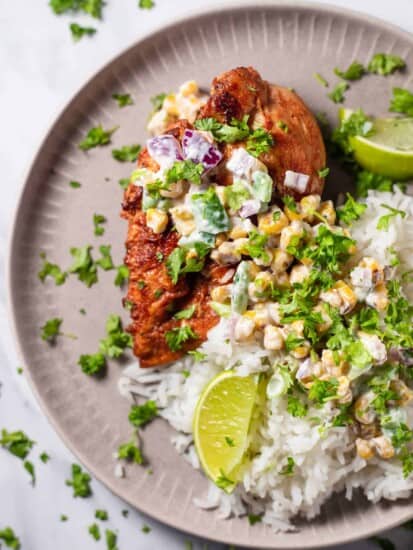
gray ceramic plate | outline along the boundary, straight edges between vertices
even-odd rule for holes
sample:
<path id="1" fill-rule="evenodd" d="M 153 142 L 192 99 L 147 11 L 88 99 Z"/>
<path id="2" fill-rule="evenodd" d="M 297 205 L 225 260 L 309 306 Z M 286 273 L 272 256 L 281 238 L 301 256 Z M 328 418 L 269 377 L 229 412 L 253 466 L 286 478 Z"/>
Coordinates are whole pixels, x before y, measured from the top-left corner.
<path id="1" fill-rule="evenodd" d="M 101 274 L 99 283 L 89 290 L 73 278 L 61 287 L 40 283 L 37 276 L 40 264 L 39 251 L 45 251 L 49 259 L 63 266 L 70 265 L 69 247 L 88 244 L 112 243 L 114 256 L 121 263 L 126 226 L 119 218 L 121 195 L 117 179 L 127 176 L 131 168 L 112 160 L 110 146 L 84 153 L 76 146 L 89 128 L 100 123 L 105 127 L 121 126 L 113 139 L 113 146 L 143 142 L 151 95 L 174 89 L 184 80 L 194 78 L 206 89 L 214 75 L 238 65 L 253 65 L 269 80 L 295 88 L 315 112 L 325 111 L 332 120 L 338 108 L 326 98 L 326 91 L 312 76 L 318 70 L 333 83 L 337 80 L 332 73 L 334 66 L 345 67 L 355 58 L 366 64 L 373 52 L 394 52 L 406 59 L 409 66 L 413 66 L 413 37 L 378 20 L 332 8 L 291 3 L 277 4 L 251 0 L 249 6 L 226 8 L 218 12 L 198 14 L 165 28 L 134 45 L 110 63 L 83 87 L 65 109 L 45 139 L 31 167 L 16 215 L 10 256 L 10 287 L 12 312 L 17 340 L 35 392 L 44 410 L 66 443 L 93 474 L 126 501 L 159 520 L 194 534 L 237 545 L 271 548 L 310 548 L 352 540 L 407 520 L 411 515 L 411 501 L 372 506 L 360 497 L 349 503 L 339 496 L 330 499 L 319 518 L 309 523 L 303 522 L 299 533 L 275 535 L 261 524 L 251 528 L 245 520 L 220 521 L 214 514 L 196 509 L 192 498 L 206 489 L 205 479 L 176 454 L 170 443 L 171 430 L 160 420 L 144 432 L 144 443 L 154 474 L 150 477 L 142 467 L 129 468 L 126 480 L 114 478 L 113 451 L 131 435 L 127 419 L 128 405 L 118 394 L 116 384 L 122 367 L 113 363 L 105 379 L 97 381 L 82 374 L 76 363 L 80 354 L 96 351 L 108 313 L 121 311 L 121 293 L 113 284 L 113 272 Z M 386 112 L 393 85 L 409 86 L 409 74 L 387 77 L 370 76 L 353 85 L 347 95 L 347 106 L 359 106 L 376 113 Z M 79 339 L 74 341 L 61 337 L 56 347 L 50 347 L 39 338 L 39 327 L 50 317 L 63 317 L 65 331 L 77 334 Z M 113 92 L 130 91 L 135 99 L 135 106 L 120 110 L 111 98 Z M 106 234 L 99 238 L 93 237 L 92 216 L 96 211 L 108 217 Z M 341 179 L 330 178 L 330 191 L 337 192 Z M 67 184 L 72 179 L 83 183 L 82 189 L 74 190 Z M 79 308 L 86 308 L 87 316 L 80 315 Z"/>

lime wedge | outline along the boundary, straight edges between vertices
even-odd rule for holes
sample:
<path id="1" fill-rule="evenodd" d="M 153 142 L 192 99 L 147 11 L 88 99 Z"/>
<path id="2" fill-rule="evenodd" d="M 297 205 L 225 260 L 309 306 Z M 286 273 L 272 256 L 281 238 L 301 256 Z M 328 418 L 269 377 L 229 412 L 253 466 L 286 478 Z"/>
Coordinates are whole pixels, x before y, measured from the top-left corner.
<path id="1" fill-rule="evenodd" d="M 393 180 L 401 181 L 413 178 L 413 118 L 409 117 L 402 118 L 379 118 L 375 119 L 373 124 L 374 134 L 368 137 L 355 136 L 348 138 L 353 149 L 355 159 L 363 168 L 377 174 L 388 177 Z M 340 109 L 340 119 L 342 120 L 348 117 L 352 111 L 347 109 Z"/>
<path id="2" fill-rule="evenodd" d="M 204 390 L 199 399 L 193 421 L 193 428 L 195 445 L 200 461 L 205 472 L 218 486 L 228 492 L 233 490 L 237 481 L 237 470 L 241 464 L 248 446 L 248 435 L 258 390 L 258 376 L 241 377 L 232 371 L 226 371 L 213 378 Z"/>

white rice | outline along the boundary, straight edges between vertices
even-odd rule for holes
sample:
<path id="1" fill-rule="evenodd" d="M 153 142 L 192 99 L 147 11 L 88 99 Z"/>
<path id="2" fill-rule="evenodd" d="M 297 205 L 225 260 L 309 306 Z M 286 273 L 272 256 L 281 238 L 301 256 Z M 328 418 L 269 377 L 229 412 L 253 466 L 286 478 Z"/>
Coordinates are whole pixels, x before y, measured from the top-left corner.
<path id="1" fill-rule="evenodd" d="M 286 398 L 282 397 L 268 402 L 268 408 L 257 435 L 260 452 L 250 463 L 244 473 L 242 481 L 230 496 L 210 482 L 207 494 L 195 499 L 197 505 L 206 509 L 215 509 L 220 519 L 248 514 L 263 514 L 263 521 L 277 531 L 293 530 L 292 518 L 299 515 L 309 519 L 317 515 L 321 506 L 332 493 L 344 490 L 346 498 L 351 499 L 355 489 L 361 488 L 368 499 L 375 502 L 383 498 L 391 500 L 409 497 L 413 486 L 413 477 L 404 479 L 399 461 L 374 458 L 367 463 L 355 453 L 353 437 L 347 427 L 329 427 L 329 422 L 334 415 L 334 407 L 330 402 L 321 409 L 310 409 L 305 418 L 295 418 L 286 411 Z M 172 437 L 173 446 L 196 468 L 200 467 L 192 439 L 192 417 L 200 394 L 208 381 L 223 369 L 235 368 L 242 376 L 265 370 L 262 359 L 267 357 L 273 361 L 277 356 L 255 344 L 233 346 L 229 343 L 230 321 L 222 319 L 220 324 L 212 329 L 200 350 L 207 354 L 207 361 L 196 364 L 189 356 L 163 369 L 141 369 L 137 364 L 127 367 L 119 383 L 120 392 L 131 400 L 139 396 L 156 400 L 161 414 L 178 433 Z M 360 255 L 371 255 L 387 266 L 396 251 L 402 263 L 397 268 L 399 274 L 413 269 L 413 199 L 397 189 L 392 193 L 370 192 L 366 201 L 368 207 L 362 218 L 352 226 L 352 235 L 357 241 Z M 406 218 L 393 217 L 388 231 L 376 230 L 378 219 L 389 212 L 379 205 L 383 203 L 406 212 Z M 279 473 L 290 455 L 295 458 L 294 476 L 288 477 Z M 413 424 L 413 405 L 407 409 L 409 426 Z M 404 290 L 413 301 L 413 285 L 409 284 Z M 321 430 L 319 422 L 310 421 L 311 417 L 321 418 Z"/>

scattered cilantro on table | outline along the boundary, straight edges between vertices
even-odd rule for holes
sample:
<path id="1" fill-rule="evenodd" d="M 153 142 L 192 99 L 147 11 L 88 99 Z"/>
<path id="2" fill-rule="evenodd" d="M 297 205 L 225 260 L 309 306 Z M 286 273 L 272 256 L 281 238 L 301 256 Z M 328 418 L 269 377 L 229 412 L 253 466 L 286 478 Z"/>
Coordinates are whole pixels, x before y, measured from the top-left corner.
<path id="1" fill-rule="evenodd" d="M 129 93 L 123 94 L 118 93 L 114 93 L 113 95 L 112 93 L 112 98 L 116 101 L 117 101 L 119 108 L 123 108 L 134 104 L 134 102 L 130 94 Z"/>
<path id="2" fill-rule="evenodd" d="M 56 285 L 59 286 L 65 283 L 67 277 L 67 273 L 61 270 L 61 268 L 56 264 L 50 263 L 46 258 L 46 254 L 41 252 L 40 257 L 43 261 L 42 269 L 38 273 L 38 277 L 43 284 L 48 276 L 54 279 Z"/>
<path id="3" fill-rule="evenodd" d="M 2 429 L 1 433 L 0 444 L 3 448 L 7 449 L 10 453 L 19 458 L 23 460 L 27 457 L 31 450 L 35 442 L 32 440 L 22 431 L 9 432 L 8 430 Z"/>
<path id="4" fill-rule="evenodd" d="M 101 253 L 101 258 L 100 258 L 95 262 L 97 266 L 101 267 L 104 271 L 108 271 L 114 269 L 114 265 L 111 254 L 111 245 L 102 245 L 99 247 L 100 255 Z"/>
<path id="5" fill-rule="evenodd" d="M 105 356 L 101 353 L 94 354 L 82 354 L 79 359 L 78 363 L 82 370 L 84 374 L 90 375 L 94 375 L 102 372 L 106 365 Z"/>
<path id="6" fill-rule="evenodd" d="M 70 187 L 75 188 L 73 189 L 77 189 L 81 187 L 81 183 L 77 181 L 72 180 L 72 181 L 69 182 Z"/>
<path id="7" fill-rule="evenodd" d="M 20 540 L 19 539 L 16 535 L 11 527 L 5 527 L 4 529 L 0 529 L 0 541 L 4 542 L 5 546 L 14 550 L 20 550 L 21 546 Z"/>
<path id="8" fill-rule="evenodd" d="M 262 515 L 253 514 L 249 514 L 248 517 L 249 524 L 252 526 L 262 521 Z"/>
<path id="9" fill-rule="evenodd" d="M 56 15 L 60 15 L 68 12 L 73 13 L 83 12 L 95 18 L 100 19 L 102 18 L 102 11 L 104 4 L 104 0 L 50 0 L 49 4 L 52 10 Z"/>
<path id="10" fill-rule="evenodd" d="M 126 189 L 128 186 L 130 182 L 130 178 L 123 178 L 118 181 L 118 182 L 120 186 L 122 189 Z"/>
<path id="11" fill-rule="evenodd" d="M 354 61 L 347 69 L 343 71 L 337 68 L 334 69 L 334 73 L 341 78 L 351 81 L 358 80 L 366 73 L 365 69 L 363 65 L 357 61 Z"/>
<path id="12" fill-rule="evenodd" d="M 120 162 L 135 162 L 142 147 L 138 144 L 134 144 L 129 146 L 124 146 L 119 149 L 112 149 L 112 157 L 116 160 Z"/>
<path id="13" fill-rule="evenodd" d="M 73 497 L 87 498 L 93 493 L 90 486 L 91 478 L 89 474 L 83 471 L 81 467 L 77 464 L 72 464 L 71 472 L 72 476 L 71 480 L 66 480 L 66 485 L 73 488 Z"/>
<path id="14" fill-rule="evenodd" d="M 88 527 L 88 531 L 91 536 L 97 541 L 99 541 L 101 538 L 100 530 L 99 526 L 95 523 L 94 523 Z"/>
<path id="15" fill-rule="evenodd" d="M 345 99 L 345 92 L 348 90 L 349 86 L 347 82 L 343 81 L 337 84 L 332 91 L 332 92 L 326 95 L 335 103 L 343 103 Z"/>
<path id="16" fill-rule="evenodd" d="M 41 461 L 45 464 L 50 460 L 50 457 L 46 452 L 42 452 L 39 457 Z"/>
<path id="17" fill-rule="evenodd" d="M 393 95 L 390 106 L 389 111 L 404 114 L 408 116 L 413 116 L 413 93 L 406 89 L 400 88 L 393 88 Z"/>
<path id="18" fill-rule="evenodd" d="M 89 288 L 98 281 L 97 269 L 91 255 L 92 246 L 88 245 L 78 248 L 74 247 L 69 250 L 73 258 L 72 266 L 69 268 L 69 272 L 77 274 L 80 281 L 85 283 L 85 285 Z"/>
<path id="19" fill-rule="evenodd" d="M 23 464 L 24 467 L 31 477 L 32 485 L 34 486 L 36 482 L 35 468 L 32 462 L 28 460 L 25 460 Z"/>
<path id="20" fill-rule="evenodd" d="M 368 66 L 368 72 L 374 73 L 385 76 L 389 75 L 393 73 L 397 70 L 401 70 L 405 68 L 406 64 L 404 60 L 400 57 L 396 55 L 387 54 L 381 53 L 376 53 L 372 58 Z"/>
<path id="21" fill-rule="evenodd" d="M 121 265 L 116 268 L 117 269 L 116 276 L 114 282 L 115 286 L 122 287 L 123 287 L 126 282 L 128 281 L 129 275 L 129 270 L 127 266 L 125 265 Z"/>
<path id="22" fill-rule="evenodd" d="M 141 465 L 143 464 L 143 459 L 141 451 L 134 439 L 131 439 L 130 441 L 120 445 L 118 449 L 117 455 L 119 459 L 124 459 L 135 463 Z"/>
<path id="23" fill-rule="evenodd" d="M 41 338 L 45 341 L 52 343 L 56 342 L 56 337 L 62 334 L 60 331 L 60 329 L 63 319 L 59 318 L 53 318 L 48 320 L 47 320 L 41 328 Z"/>
<path id="24" fill-rule="evenodd" d="M 105 534 L 105 538 L 106 542 L 107 550 L 118 550 L 117 545 L 117 537 L 116 533 L 108 529 L 106 529 Z"/>
<path id="25" fill-rule="evenodd" d="M 108 357 L 113 358 L 119 358 L 123 353 L 125 349 L 133 346 L 133 340 L 131 335 L 123 331 L 122 324 L 120 317 L 113 314 L 108 317 L 106 324 L 106 330 L 107 334 L 106 338 L 101 340 L 99 346 L 99 351 Z"/>
<path id="26" fill-rule="evenodd" d="M 108 514 L 109 513 L 105 510 L 97 509 L 95 512 L 95 518 L 100 520 L 101 521 L 107 521 L 109 517 Z"/>
<path id="27" fill-rule="evenodd" d="M 329 87 L 329 84 L 327 80 L 319 73 L 314 73 L 314 77 L 321 85 L 325 87 Z"/>
<path id="28" fill-rule="evenodd" d="M 164 93 L 160 93 L 156 95 L 151 97 L 150 101 L 151 101 L 153 107 L 153 111 L 156 112 L 162 109 L 163 104 L 168 94 Z"/>
<path id="29" fill-rule="evenodd" d="M 94 28 L 90 27 L 83 27 L 76 23 L 71 23 L 69 29 L 70 27 L 71 34 L 74 41 L 77 42 L 81 40 L 84 36 L 92 36 L 98 31 Z"/>
<path id="30" fill-rule="evenodd" d="M 103 225 L 107 220 L 105 216 L 104 215 L 95 213 L 93 216 L 93 218 L 94 232 L 95 236 L 101 236 L 105 233 L 105 229 Z"/>
<path id="31" fill-rule="evenodd" d="M 143 427 L 152 421 L 158 414 L 158 408 L 156 404 L 153 400 L 148 400 L 145 404 L 141 405 L 132 405 L 128 417 L 131 424 L 136 427 Z"/>
<path id="32" fill-rule="evenodd" d="M 155 7 L 155 2 L 152 0 L 139 0 L 138 7 L 142 9 L 146 9 L 149 10 Z"/>
<path id="33" fill-rule="evenodd" d="M 142 527 L 141 531 L 145 534 L 149 534 L 151 532 L 151 528 L 147 525 L 145 523 Z"/>

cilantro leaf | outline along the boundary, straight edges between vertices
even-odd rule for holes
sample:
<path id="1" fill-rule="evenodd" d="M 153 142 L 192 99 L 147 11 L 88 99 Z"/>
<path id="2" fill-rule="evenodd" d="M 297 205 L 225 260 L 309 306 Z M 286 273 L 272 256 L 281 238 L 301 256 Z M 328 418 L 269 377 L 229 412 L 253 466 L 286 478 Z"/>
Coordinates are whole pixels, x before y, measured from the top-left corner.
<path id="1" fill-rule="evenodd" d="M 272 135 L 269 132 L 262 128 L 258 128 L 252 132 L 249 136 L 247 140 L 246 150 L 255 157 L 259 157 L 262 153 L 267 153 L 274 144 L 274 140 Z"/>
<path id="2" fill-rule="evenodd" d="M 97 541 L 99 541 L 101 538 L 100 530 L 99 526 L 95 523 L 93 523 L 93 524 L 89 526 L 88 531 L 91 536 Z"/>
<path id="3" fill-rule="evenodd" d="M 349 141 L 349 138 L 357 135 L 367 137 L 373 134 L 373 123 L 365 114 L 361 109 L 358 109 L 342 120 L 338 128 L 333 131 L 332 137 L 332 141 L 342 149 L 344 153 L 349 154 L 353 151 Z"/>
<path id="4" fill-rule="evenodd" d="M 358 340 L 353 342 L 346 346 L 345 351 L 346 356 L 348 361 L 351 366 L 358 370 L 362 370 L 372 364 L 372 357 L 368 350 L 365 347 L 362 342 Z"/>
<path id="5" fill-rule="evenodd" d="M 150 98 L 150 100 L 153 106 L 154 113 L 162 109 L 163 104 L 168 94 L 164 93 L 160 93 Z"/>
<path id="6" fill-rule="evenodd" d="M 44 283 L 47 277 L 52 277 L 54 280 L 56 285 L 59 286 L 65 283 L 67 277 L 67 273 L 62 271 L 60 267 L 56 264 L 51 263 L 46 259 L 46 255 L 43 253 L 41 253 L 40 256 L 43 260 L 43 265 L 41 269 L 38 273 L 38 276 L 41 282 Z"/>
<path id="7" fill-rule="evenodd" d="M 87 245 L 79 248 L 71 248 L 70 253 L 74 260 L 72 265 L 69 269 L 69 273 L 76 273 L 80 281 L 85 283 L 88 288 L 89 288 L 98 281 L 96 265 L 94 263 L 91 254 L 91 245 Z"/>
<path id="8" fill-rule="evenodd" d="M 111 246 L 109 245 L 102 245 L 98 248 L 101 254 L 101 258 L 96 261 L 95 263 L 96 265 L 101 267 L 103 270 L 108 271 L 113 269 L 114 267 L 113 261 L 111 255 Z"/>
<path id="9" fill-rule="evenodd" d="M 177 351 L 181 349 L 184 343 L 191 339 L 196 339 L 198 338 L 197 334 L 193 331 L 191 327 L 187 325 L 183 325 L 185 326 L 177 327 L 165 333 L 165 337 L 167 344 L 171 351 Z"/>
<path id="10" fill-rule="evenodd" d="M 348 83 L 343 81 L 343 82 L 338 83 L 332 91 L 328 94 L 326 95 L 335 103 L 340 103 L 344 102 L 345 98 L 344 93 L 347 91 L 349 87 Z"/>
<path id="11" fill-rule="evenodd" d="M 202 163 L 196 163 L 189 159 L 181 161 L 176 161 L 170 169 L 166 173 L 166 183 L 169 185 L 176 182 L 183 180 L 197 184 L 201 184 L 201 177 L 204 171 L 204 167 Z"/>
<path id="12" fill-rule="evenodd" d="M 5 527 L 4 529 L 0 530 L 0 540 L 3 541 L 6 546 L 14 550 L 20 550 L 21 546 L 19 538 L 16 536 L 12 528 L 10 527 Z"/>
<path id="13" fill-rule="evenodd" d="M 151 532 L 151 528 L 147 525 L 145 523 L 142 527 L 141 531 L 145 534 L 147 534 Z"/>
<path id="14" fill-rule="evenodd" d="M 107 529 L 105 532 L 105 535 L 107 550 L 118 550 L 117 543 L 117 534 L 112 531 Z"/>
<path id="15" fill-rule="evenodd" d="M 287 412 L 294 417 L 301 418 L 306 417 L 308 410 L 308 406 L 304 403 L 297 397 L 292 395 L 287 395 Z"/>
<path id="16" fill-rule="evenodd" d="M 173 252 L 169 255 L 166 261 L 169 276 L 170 276 L 173 283 L 176 284 L 181 274 L 197 272 L 201 271 L 204 266 L 206 256 L 210 250 L 210 247 L 204 243 L 196 242 L 193 244 L 175 248 Z"/>
<path id="17" fill-rule="evenodd" d="M 119 108 L 123 108 L 134 104 L 134 102 L 130 94 L 129 93 L 125 94 L 114 93 L 113 95 L 112 93 L 112 98 L 116 101 L 117 101 Z"/>
<path id="18" fill-rule="evenodd" d="M 46 452 L 42 452 L 39 457 L 41 461 L 45 464 L 50 460 L 50 457 Z"/>
<path id="19" fill-rule="evenodd" d="M 120 186 L 122 189 L 126 189 L 129 185 L 130 181 L 130 178 L 123 178 L 118 181 L 118 182 Z"/>
<path id="20" fill-rule="evenodd" d="M 193 315 L 195 313 L 196 307 L 197 306 L 193 305 L 185 309 L 178 312 L 174 315 L 174 318 L 179 320 L 186 319 L 190 319 Z"/>
<path id="21" fill-rule="evenodd" d="M 95 518 L 100 520 L 103 521 L 107 521 L 109 517 L 108 513 L 106 510 L 102 510 L 98 509 L 95 512 Z"/>
<path id="22" fill-rule="evenodd" d="M 195 126 L 197 129 L 211 132 L 216 141 L 220 142 L 233 143 L 247 139 L 251 133 L 248 124 L 249 115 L 246 115 L 241 121 L 234 118 L 231 120 L 230 124 L 225 124 L 219 123 L 216 119 L 212 118 L 200 119 L 195 122 Z"/>
<path id="23" fill-rule="evenodd" d="M 235 481 L 232 480 L 228 478 L 228 477 L 223 470 L 224 469 L 220 469 L 220 474 L 216 480 L 215 483 L 217 487 L 223 490 L 229 489 L 231 487 L 235 485 Z"/>
<path id="24" fill-rule="evenodd" d="M 401 113 L 405 114 L 409 116 L 413 116 L 413 94 L 409 91 L 405 89 L 401 88 L 393 88 L 393 98 L 392 98 L 389 110 L 392 112 Z"/>
<path id="25" fill-rule="evenodd" d="M 79 41 L 85 36 L 92 36 L 97 32 L 95 28 L 89 27 L 83 27 L 76 23 L 71 23 L 69 28 L 70 28 L 71 33 L 72 37 L 75 42 Z"/>
<path id="26" fill-rule="evenodd" d="M 118 449 L 118 458 L 128 460 L 140 465 L 143 464 L 143 459 L 142 454 L 139 448 L 133 439 L 126 443 L 120 445 Z"/>
<path id="27" fill-rule="evenodd" d="M 72 477 L 70 480 L 66 480 L 66 485 L 73 488 L 73 495 L 75 498 L 78 497 L 85 498 L 91 496 L 92 492 L 90 485 L 91 479 L 90 475 L 83 471 L 81 467 L 77 464 L 72 464 L 71 471 Z"/>
<path id="28" fill-rule="evenodd" d="M 252 526 L 262 521 L 262 515 L 249 514 L 248 517 L 249 524 Z"/>
<path id="29" fill-rule="evenodd" d="M 265 262 L 269 261 L 269 256 L 268 252 L 265 247 L 268 241 L 268 236 L 260 233 L 254 230 L 249 235 L 248 241 L 243 249 L 243 253 L 248 254 L 252 258 L 261 260 Z"/>
<path id="30" fill-rule="evenodd" d="M 320 406 L 324 404 L 328 401 L 337 398 L 338 381 L 334 378 L 327 380 L 315 379 L 312 384 L 308 393 L 308 398 L 313 401 Z"/>
<path id="31" fill-rule="evenodd" d="M 78 364 L 81 368 L 83 372 L 88 375 L 92 375 L 96 374 L 101 373 L 104 368 L 106 364 L 105 356 L 101 353 L 95 353 L 97 354 L 90 355 L 86 354 L 82 354 L 79 359 Z"/>
<path id="32" fill-rule="evenodd" d="M 105 233 L 105 228 L 101 225 L 103 224 L 107 221 L 106 217 L 100 214 L 95 213 L 93 216 L 94 232 L 95 236 L 101 236 Z"/>
<path id="33" fill-rule="evenodd" d="M 117 127 L 111 129 L 106 131 L 101 125 L 90 129 L 87 134 L 84 140 L 79 143 L 79 148 L 84 151 L 90 150 L 90 149 L 106 145 L 110 143 L 112 134 L 117 130 Z"/>
<path id="34" fill-rule="evenodd" d="M 296 348 L 300 346 L 305 342 L 305 338 L 299 337 L 296 333 L 292 332 L 289 332 L 286 339 L 285 340 L 285 347 L 288 352 L 295 350 Z"/>
<path id="35" fill-rule="evenodd" d="M 283 467 L 279 473 L 282 475 L 286 476 L 290 476 L 294 474 L 295 464 L 293 457 L 289 456 L 287 458 L 287 464 Z"/>
<path id="36" fill-rule="evenodd" d="M 63 319 L 59 318 L 54 318 L 45 322 L 45 323 L 41 328 L 41 338 L 45 341 L 52 343 L 54 342 L 57 336 L 61 334 L 60 329 Z"/>
<path id="37" fill-rule="evenodd" d="M 285 195 L 282 199 L 283 202 L 286 207 L 287 208 L 293 212 L 298 212 L 297 205 L 293 197 L 289 196 L 290 195 Z"/>
<path id="38" fill-rule="evenodd" d="M 102 15 L 102 9 L 104 4 L 104 0 L 80 0 L 80 6 L 83 11 L 88 14 L 95 18 L 100 19 L 101 19 Z"/>
<path id="39" fill-rule="evenodd" d="M 330 171 L 331 170 L 327 167 L 324 168 L 319 170 L 318 171 L 317 173 L 320 178 L 325 178 L 329 175 Z"/>
<path id="40" fill-rule="evenodd" d="M 152 9 L 155 5 L 155 4 L 153 0 L 139 0 L 139 8 L 144 9 L 148 9 L 148 10 Z"/>
<path id="41" fill-rule="evenodd" d="M 31 481 L 33 486 L 35 485 L 36 481 L 35 467 L 31 461 L 25 460 L 27 461 L 24 461 L 23 465 L 25 469 L 29 474 L 31 477 Z"/>
<path id="42" fill-rule="evenodd" d="M 127 266 L 125 265 L 121 265 L 117 267 L 117 271 L 116 276 L 114 282 L 115 286 L 122 287 L 123 287 L 126 282 L 128 281 L 129 275 L 129 270 Z"/>
<path id="43" fill-rule="evenodd" d="M 404 60 L 400 57 L 395 55 L 389 54 L 379 53 L 374 55 L 369 63 L 368 68 L 368 72 L 374 73 L 385 76 L 389 75 L 393 73 L 397 70 L 401 70 L 405 68 L 406 64 Z"/>
<path id="44" fill-rule="evenodd" d="M 369 190 L 388 191 L 392 191 L 394 185 L 398 184 L 397 183 L 386 177 L 365 170 L 361 170 L 363 171 L 358 172 L 356 182 L 356 195 L 359 197 L 367 197 L 368 191 Z"/>
<path id="45" fill-rule="evenodd" d="M 365 211 L 368 205 L 362 203 L 356 202 L 352 196 L 347 192 L 347 200 L 342 207 L 337 208 L 337 214 L 340 220 L 347 225 L 351 225 L 352 222 L 358 220 Z"/>
<path id="46" fill-rule="evenodd" d="M 124 146 L 119 149 L 112 150 L 112 157 L 116 160 L 120 162 L 135 162 L 142 147 L 138 144 L 134 144 L 129 146 Z"/>
<path id="47" fill-rule="evenodd" d="M 344 71 L 342 71 L 337 68 L 334 69 L 334 73 L 338 76 L 346 80 L 353 81 L 358 80 L 365 74 L 365 70 L 364 66 L 360 63 L 355 61 Z"/>
<path id="48" fill-rule="evenodd" d="M 314 73 L 313 75 L 316 80 L 323 86 L 327 88 L 329 85 L 328 81 L 319 73 Z"/>
<path id="49" fill-rule="evenodd" d="M 143 427 L 154 419 L 158 414 L 158 409 L 156 403 L 152 400 L 148 400 L 145 404 L 141 405 L 133 405 L 129 413 L 129 422 L 136 427 Z"/>
<path id="50" fill-rule="evenodd" d="M 200 362 L 206 358 L 207 356 L 205 353 L 201 352 L 198 350 L 191 350 L 193 351 L 189 351 L 188 354 L 189 355 L 193 356 L 195 363 Z"/>
<path id="51" fill-rule="evenodd" d="M 381 216 L 378 221 L 377 226 L 376 226 L 378 230 L 382 230 L 387 231 L 389 227 L 391 220 L 395 217 L 400 215 L 403 220 L 407 215 L 405 211 L 399 210 L 385 204 L 381 204 L 380 206 L 390 211 L 390 213 L 386 215 Z"/>
<path id="52" fill-rule="evenodd" d="M 2 429 L 1 433 L 0 444 L 3 448 L 7 449 L 10 453 L 19 458 L 23 460 L 27 457 L 35 442 L 30 439 L 23 431 L 8 432 L 6 429 Z"/>
<path id="53" fill-rule="evenodd" d="M 77 181 L 70 181 L 69 184 L 72 188 L 77 189 L 81 187 L 81 183 Z"/>
<path id="54" fill-rule="evenodd" d="M 106 323 L 107 338 L 101 340 L 99 346 L 99 351 L 110 358 L 119 358 L 127 347 L 132 347 L 133 343 L 133 340 L 131 335 L 123 331 L 120 316 L 112 314 L 109 317 Z"/>

